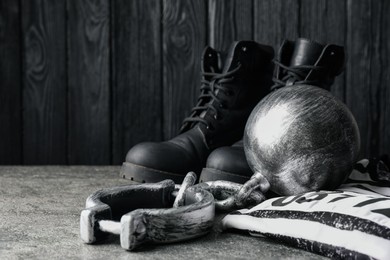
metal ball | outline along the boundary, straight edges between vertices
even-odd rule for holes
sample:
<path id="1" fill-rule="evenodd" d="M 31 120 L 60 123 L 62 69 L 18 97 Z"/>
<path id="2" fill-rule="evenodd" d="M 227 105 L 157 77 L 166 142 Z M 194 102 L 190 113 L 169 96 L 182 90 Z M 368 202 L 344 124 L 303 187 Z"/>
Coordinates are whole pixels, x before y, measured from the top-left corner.
<path id="1" fill-rule="evenodd" d="M 254 173 L 259 173 L 265 177 L 270 184 L 270 189 L 279 195 L 290 195 L 320 189 L 332 190 L 344 182 L 358 158 L 360 146 L 360 136 L 357 124 L 349 109 L 329 92 L 317 87 L 305 85 L 294 85 L 282 88 L 266 96 L 253 110 L 247 122 L 244 134 L 244 148 L 247 160 Z"/>

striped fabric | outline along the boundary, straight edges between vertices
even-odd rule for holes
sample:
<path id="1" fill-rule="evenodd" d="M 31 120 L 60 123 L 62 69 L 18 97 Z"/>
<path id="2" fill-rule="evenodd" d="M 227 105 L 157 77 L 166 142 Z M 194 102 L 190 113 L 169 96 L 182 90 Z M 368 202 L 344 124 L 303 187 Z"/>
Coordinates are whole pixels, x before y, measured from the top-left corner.
<path id="1" fill-rule="evenodd" d="M 335 191 L 317 191 L 291 196 L 280 197 L 269 199 L 250 209 L 243 209 L 229 214 L 221 221 L 225 229 L 231 228 L 249 231 L 252 236 L 266 236 L 287 244 L 326 256 L 334 258 L 379 259 L 390 259 L 390 174 L 386 166 L 381 161 L 365 159 L 357 163 L 347 181 Z"/>

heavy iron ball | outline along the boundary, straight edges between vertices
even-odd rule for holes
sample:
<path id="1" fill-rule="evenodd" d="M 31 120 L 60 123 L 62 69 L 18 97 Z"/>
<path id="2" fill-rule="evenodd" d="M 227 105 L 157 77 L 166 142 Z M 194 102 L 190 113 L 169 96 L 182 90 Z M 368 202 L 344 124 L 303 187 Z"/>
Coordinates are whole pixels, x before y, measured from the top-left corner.
<path id="1" fill-rule="evenodd" d="M 244 148 L 248 163 L 255 174 L 252 178 L 256 177 L 258 182 L 263 178 L 262 182 L 270 182 L 265 187 L 280 195 L 290 195 L 315 190 L 323 189 L 332 190 L 344 182 L 358 158 L 360 146 L 360 139 L 359 130 L 353 115 L 346 106 L 329 92 L 314 86 L 302 85 L 295 85 L 282 88 L 265 97 L 253 110 L 247 122 L 244 135 Z"/>

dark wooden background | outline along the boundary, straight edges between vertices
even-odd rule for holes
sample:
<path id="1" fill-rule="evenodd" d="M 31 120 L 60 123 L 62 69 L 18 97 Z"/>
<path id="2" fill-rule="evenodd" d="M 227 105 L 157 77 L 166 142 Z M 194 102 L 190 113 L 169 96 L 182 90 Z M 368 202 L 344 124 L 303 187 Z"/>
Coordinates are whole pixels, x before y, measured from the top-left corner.
<path id="1" fill-rule="evenodd" d="M 129 147 L 139 142 L 149 140 L 163 140 L 174 136 L 198 95 L 200 72 L 200 56 L 205 45 L 225 51 L 233 40 L 252 39 L 278 48 L 283 39 L 294 39 L 300 36 L 312 38 L 317 41 L 345 45 L 348 55 L 345 73 L 338 78 L 332 92 L 349 106 L 358 121 L 362 142 L 362 157 L 390 152 L 390 1 L 383 0 L 156 0 L 0 0 L 0 164 L 121 164 Z"/>

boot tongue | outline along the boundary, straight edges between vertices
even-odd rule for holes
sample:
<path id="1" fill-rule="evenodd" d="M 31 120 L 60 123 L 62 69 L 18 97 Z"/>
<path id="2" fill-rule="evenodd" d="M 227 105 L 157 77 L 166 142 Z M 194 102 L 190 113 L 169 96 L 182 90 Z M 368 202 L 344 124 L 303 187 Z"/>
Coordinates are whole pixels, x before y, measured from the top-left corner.
<path id="1" fill-rule="evenodd" d="M 227 51 L 227 56 L 223 59 L 224 61 L 224 66 L 222 72 L 223 73 L 225 73 L 232 69 L 234 69 L 235 65 L 234 64 L 238 62 L 234 60 L 238 56 L 234 53 L 236 53 L 238 48 L 237 47 L 239 43 L 238 41 L 235 42 L 233 42 L 230 47 L 228 53 Z M 206 114 L 207 110 L 204 111 L 203 110 L 199 116 L 200 118 L 204 118 Z M 217 94 L 216 92 L 215 94 Z"/>
<path id="2" fill-rule="evenodd" d="M 202 56 L 202 70 L 205 72 L 221 73 L 221 62 L 222 64 L 221 56 L 223 54 L 208 46 L 205 48 L 205 49 Z M 200 118 L 204 118 L 206 111 L 202 111 L 200 115 L 199 116 Z M 211 76 L 204 77 L 208 80 L 211 80 Z M 197 123 L 192 123 L 195 124 Z"/>
<path id="3" fill-rule="evenodd" d="M 292 54 L 290 62 L 290 66 L 309 65 L 314 65 L 318 59 L 324 47 L 320 44 L 306 39 L 298 39 L 295 43 L 294 50 Z"/>
<path id="4" fill-rule="evenodd" d="M 225 73 L 235 68 L 235 62 L 236 64 L 235 58 L 237 57 L 236 53 L 239 48 L 237 48 L 240 42 L 236 41 L 232 43 L 227 53 L 227 57 L 225 59 L 224 66 L 222 72 L 223 73 Z"/>

